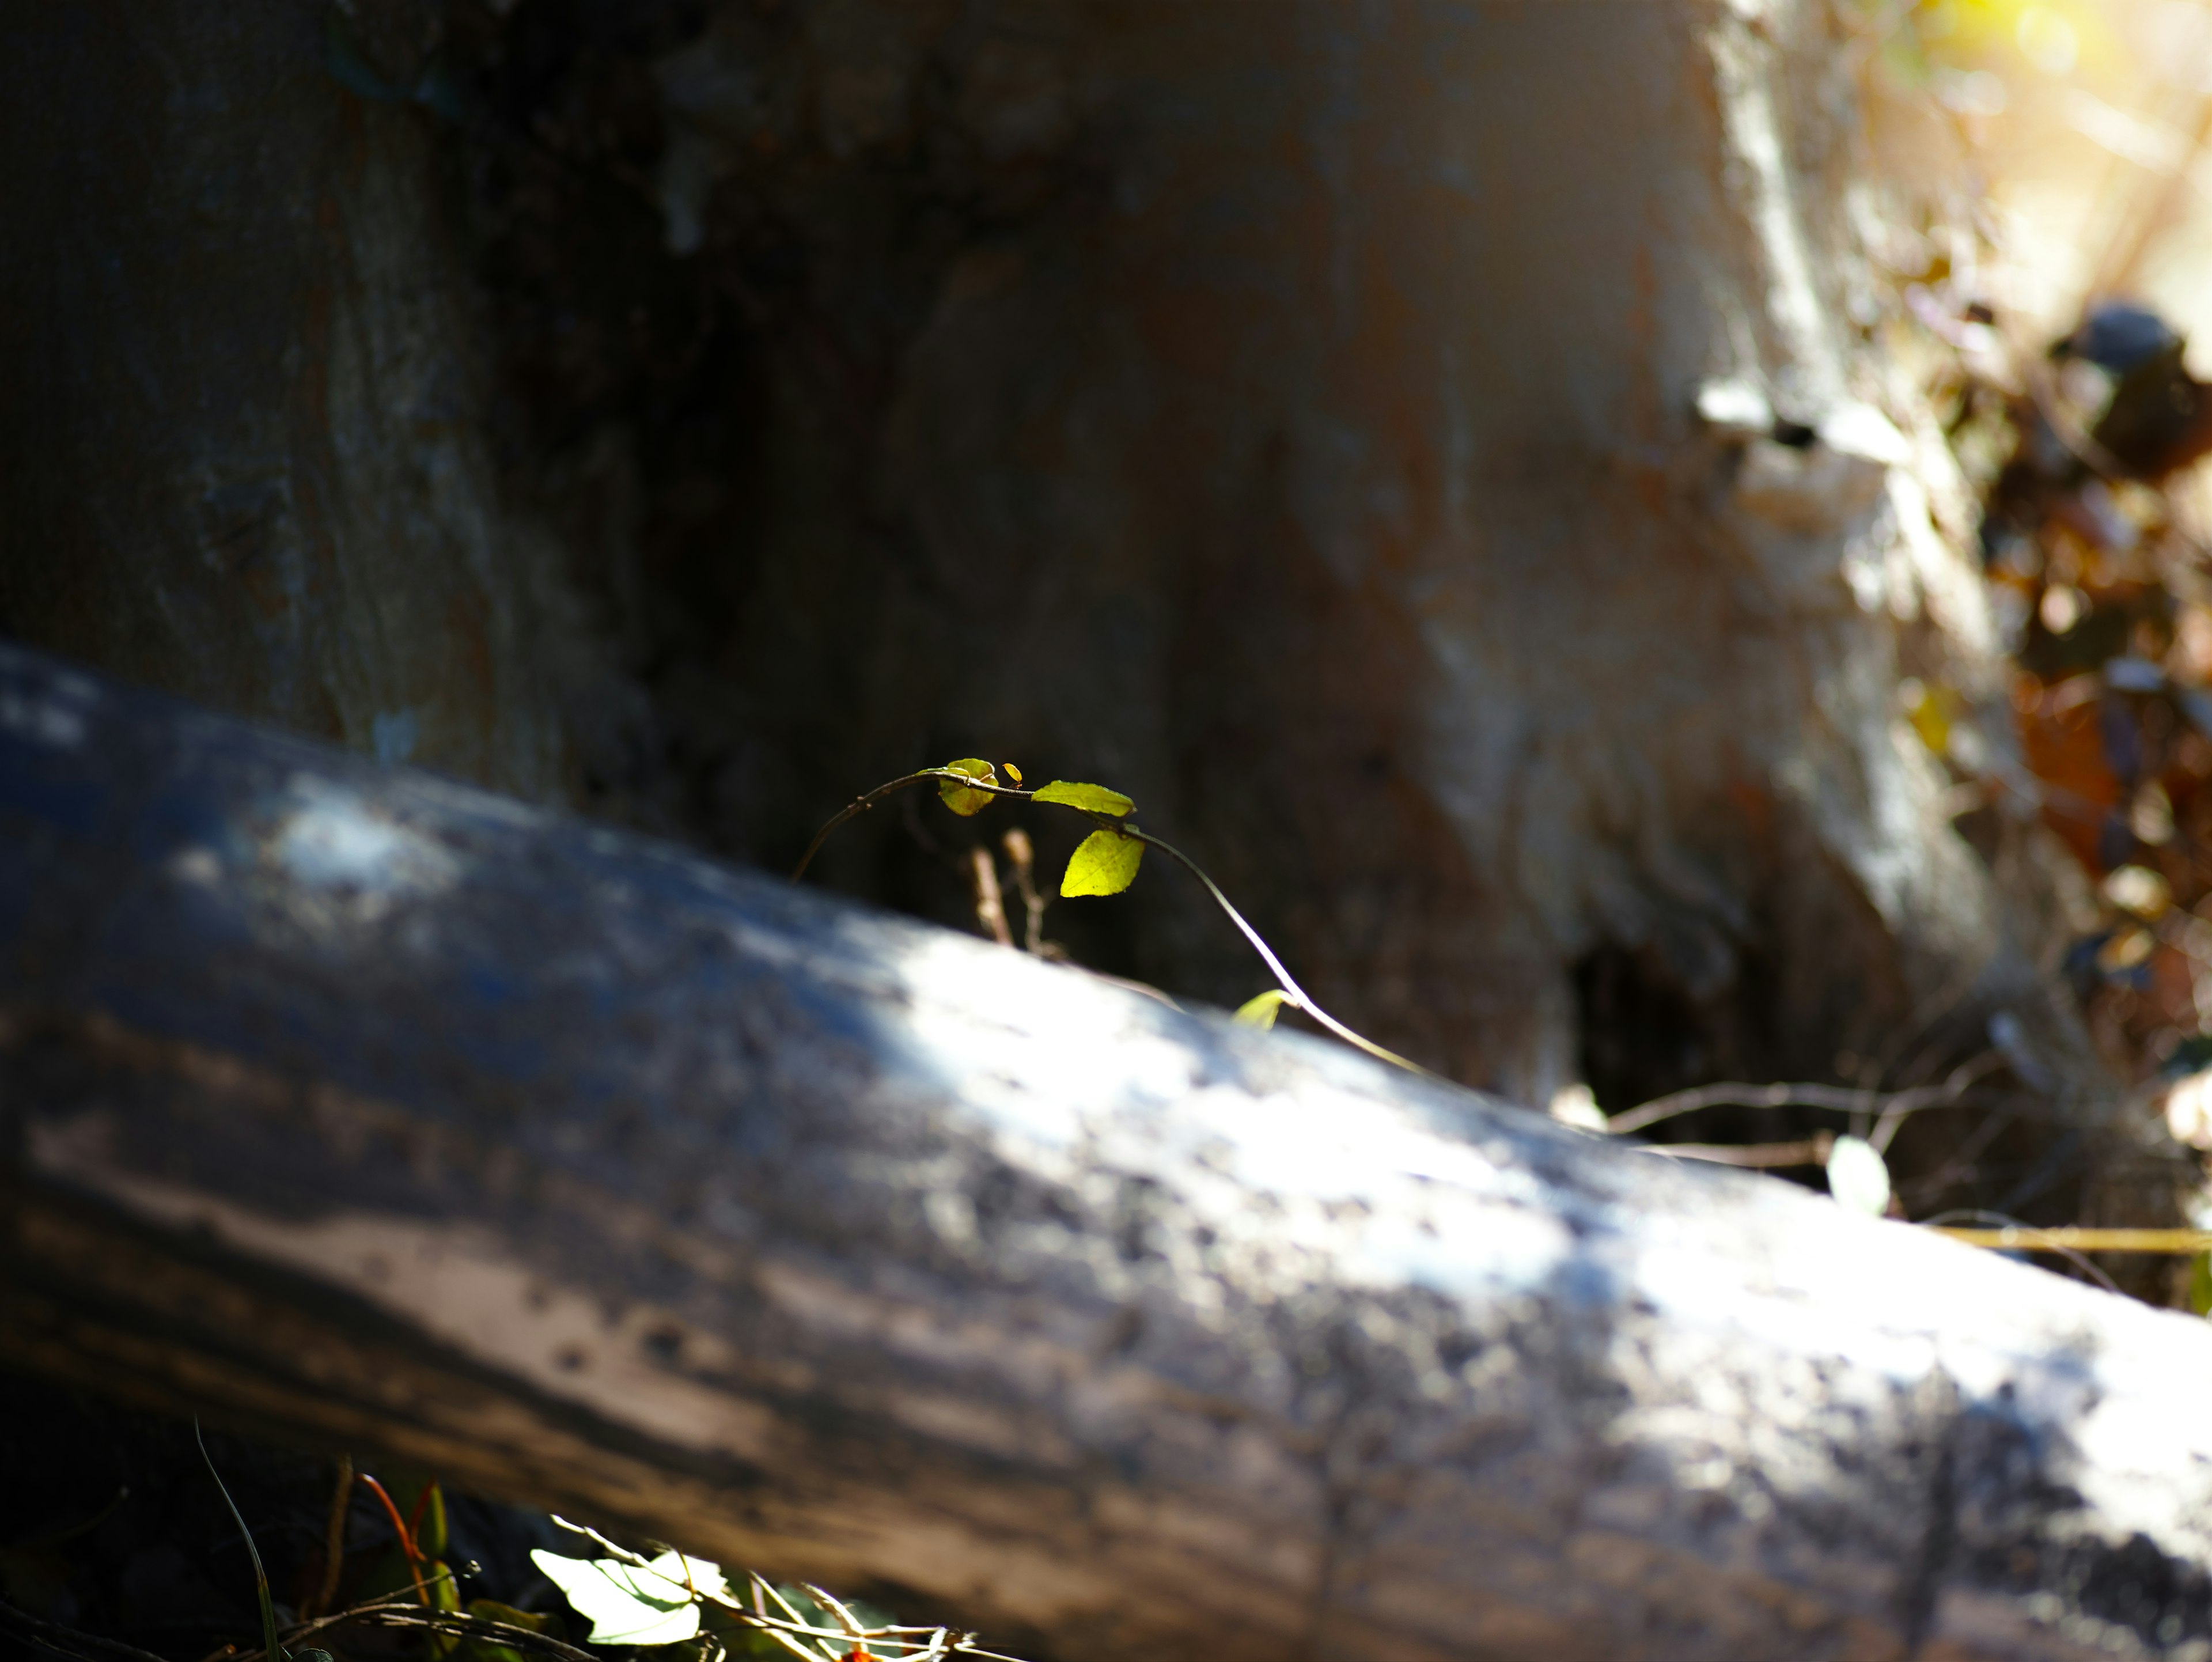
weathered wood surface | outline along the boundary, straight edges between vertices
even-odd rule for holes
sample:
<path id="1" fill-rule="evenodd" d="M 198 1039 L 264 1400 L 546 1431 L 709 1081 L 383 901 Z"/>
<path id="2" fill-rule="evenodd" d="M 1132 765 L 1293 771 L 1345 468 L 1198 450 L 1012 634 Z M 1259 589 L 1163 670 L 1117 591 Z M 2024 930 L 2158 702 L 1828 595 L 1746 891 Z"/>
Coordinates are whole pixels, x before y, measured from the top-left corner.
<path id="1" fill-rule="evenodd" d="M 2045 1658 L 2212 1654 L 2212 1331 L 1761 1180 L 1668 1163 L 1317 1044 L 1172 1011 L 1084 976 L 410 773 L 386 770 L 8 651 L 0 656 L 0 1130 L 6 1226 L 0 1357 L 136 1402 L 198 1410 L 272 1435 L 419 1460 L 460 1483 L 637 1526 L 731 1562 L 908 1592 L 1061 1658 Z"/>

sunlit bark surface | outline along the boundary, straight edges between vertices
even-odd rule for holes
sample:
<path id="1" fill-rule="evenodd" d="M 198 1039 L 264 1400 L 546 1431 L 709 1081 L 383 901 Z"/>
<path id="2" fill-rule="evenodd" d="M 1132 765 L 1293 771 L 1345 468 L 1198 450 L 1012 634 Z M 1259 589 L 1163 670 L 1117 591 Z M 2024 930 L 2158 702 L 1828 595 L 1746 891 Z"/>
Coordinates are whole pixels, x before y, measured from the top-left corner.
<path id="1" fill-rule="evenodd" d="M 2212 1633 L 2212 1434 L 2202 1405 L 2212 1332 L 1760 1178 L 1683 1166 L 1304 1041 L 1173 1011 L 1086 976 L 456 787 L 270 735 L 10 651 L 0 676 L 0 1356 L 121 1398 L 324 1447 L 405 1459 L 459 1484 L 635 1528 L 719 1559 L 881 1593 L 1057 1658 L 2057 1658 L 2195 1654 Z"/>

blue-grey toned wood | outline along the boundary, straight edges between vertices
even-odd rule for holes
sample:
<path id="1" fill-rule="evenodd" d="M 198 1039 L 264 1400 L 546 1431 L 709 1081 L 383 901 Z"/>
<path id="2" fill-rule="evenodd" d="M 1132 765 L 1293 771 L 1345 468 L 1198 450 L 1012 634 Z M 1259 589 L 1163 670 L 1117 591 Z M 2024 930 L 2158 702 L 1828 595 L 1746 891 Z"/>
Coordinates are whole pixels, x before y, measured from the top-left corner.
<path id="1" fill-rule="evenodd" d="M 1680 1167 L 1320 1045 L 1171 1011 L 1090 977 L 404 770 L 388 770 L 11 651 L 0 654 L 0 1357 L 132 1400 L 431 1466 L 453 1481 L 635 1526 L 731 1562 L 883 1588 L 1060 1658 L 2041 1658 L 2206 1654 L 2212 1526 L 2212 1332 L 1753 1177 Z"/>

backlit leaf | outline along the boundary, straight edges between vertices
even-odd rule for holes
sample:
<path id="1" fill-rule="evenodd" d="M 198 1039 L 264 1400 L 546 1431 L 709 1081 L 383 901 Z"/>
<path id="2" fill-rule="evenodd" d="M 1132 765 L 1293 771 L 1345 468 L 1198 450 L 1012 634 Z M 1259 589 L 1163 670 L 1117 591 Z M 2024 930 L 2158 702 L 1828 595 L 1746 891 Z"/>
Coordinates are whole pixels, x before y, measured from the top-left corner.
<path id="1" fill-rule="evenodd" d="M 1033 801 L 1042 803 L 1057 803 L 1088 811 L 1124 816 L 1133 811 L 1133 801 L 1121 793 L 1094 784 L 1055 781 L 1035 792 Z"/>
<path id="2" fill-rule="evenodd" d="M 1091 832 L 1074 852 L 1065 872 L 1060 891 L 1061 897 L 1110 896 L 1125 891 L 1135 878 L 1145 844 L 1116 831 L 1103 829 Z"/>
<path id="3" fill-rule="evenodd" d="M 680 1580 L 685 1565 L 675 1553 L 664 1554 L 647 1568 L 610 1559 L 587 1561 L 568 1558 L 538 1549 L 530 1553 L 534 1564 L 560 1588 L 572 1606 L 594 1623 L 589 1639 L 591 1643 L 647 1646 L 673 1643 L 694 1638 L 699 1630 L 699 1610 L 692 1594 Z M 694 1585 L 705 1590 L 726 1591 L 718 1570 L 706 1561 L 694 1559 L 687 1562 Z"/>
<path id="4" fill-rule="evenodd" d="M 971 817 L 989 806 L 994 799 L 992 794 L 970 788 L 948 778 L 939 782 L 940 798 L 953 812 L 964 817 Z M 992 764 L 987 760 L 971 758 L 957 760 L 946 764 L 950 771 L 971 778 L 995 782 L 995 771 Z"/>
<path id="5" fill-rule="evenodd" d="M 1005 772 L 1017 786 L 1022 784 L 1024 776 L 1019 768 L 1012 763 L 1003 764 Z"/>
<path id="6" fill-rule="evenodd" d="M 1830 1193 L 1844 1208 L 1872 1217 L 1885 1215 L 1892 1193 L 1891 1180 L 1881 1154 L 1867 1141 L 1855 1136 L 1839 1135 L 1834 1139 L 1826 1166 Z"/>
<path id="7" fill-rule="evenodd" d="M 1271 989 L 1244 1002 L 1235 1013 L 1234 1019 L 1239 1022 L 1262 1029 L 1273 1029 L 1279 1009 L 1288 1001 L 1288 995 L 1279 989 Z"/>

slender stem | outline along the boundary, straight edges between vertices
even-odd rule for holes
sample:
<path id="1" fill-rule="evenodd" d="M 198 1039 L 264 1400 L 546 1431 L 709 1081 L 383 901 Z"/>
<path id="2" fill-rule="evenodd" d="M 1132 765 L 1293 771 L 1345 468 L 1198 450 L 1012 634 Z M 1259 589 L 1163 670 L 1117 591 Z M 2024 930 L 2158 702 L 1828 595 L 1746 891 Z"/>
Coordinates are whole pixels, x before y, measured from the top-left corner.
<path id="1" fill-rule="evenodd" d="M 1012 949 L 1014 942 L 1006 914 L 1003 893 L 997 878 L 994 861 L 988 847 L 981 844 L 970 849 L 969 861 L 975 906 L 978 919 L 998 945 Z"/>
<path id="2" fill-rule="evenodd" d="M 1885 1094 L 1870 1089 L 1806 1083 L 1716 1083 L 1670 1093 L 1609 1117 L 1606 1129 L 1612 1135 L 1631 1135 L 1662 1121 L 1712 1106 L 1778 1107 L 1786 1105 L 1861 1113 L 1880 1109 L 1878 1121 L 1869 1140 L 1884 1151 L 1904 1118 L 1920 1109 L 1955 1103 L 1969 1087 L 2002 1063 L 2001 1056 L 1990 1050 L 1955 1068 L 1942 1084 Z"/>
<path id="3" fill-rule="evenodd" d="M 2060 1252 L 2093 1251 L 2191 1257 L 2212 1251 L 2212 1231 L 2177 1228 L 2108 1228 L 2085 1227 L 2036 1227 L 2024 1225 L 1994 1228 L 1973 1228 L 1935 1225 L 1932 1231 L 1967 1244 L 1993 1248 Z"/>
<path id="4" fill-rule="evenodd" d="M 1832 1134 L 1822 1132 L 1808 1139 L 1785 1142 L 1749 1145 L 1667 1144 L 1639 1145 L 1645 1152 L 1679 1160 L 1688 1160 L 1753 1168 L 1784 1167 L 1825 1165 L 1835 1141 Z"/>
<path id="5" fill-rule="evenodd" d="M 1257 953 L 1291 1001 L 1337 1038 L 1374 1057 L 1428 1079 L 1441 1078 L 1416 1063 L 1368 1039 L 1331 1016 L 1298 985 L 1274 953 L 1201 868 L 1175 847 L 1114 815 L 1067 803 L 1048 803 L 1069 807 L 1101 826 L 1161 849 L 1198 880 Z M 1005 786 L 943 768 L 924 769 L 880 785 L 849 804 L 817 831 L 789 880 L 799 881 L 829 836 L 846 821 L 867 810 L 885 795 L 927 779 L 951 780 L 965 788 L 996 795 L 1032 797 L 1033 789 Z"/>
<path id="6" fill-rule="evenodd" d="M 42 1620 L 20 1610 L 4 1599 L 0 1599 L 0 1625 L 17 1626 L 28 1631 L 34 1641 L 63 1655 L 81 1657 L 81 1662 L 91 1662 L 79 1653 L 67 1649 L 65 1644 L 82 1644 L 96 1653 L 124 1659 L 124 1662 L 167 1662 L 165 1659 L 123 1642 L 76 1630 L 62 1624 Z"/>
<path id="7" fill-rule="evenodd" d="M 1295 980 L 1267 944 L 1202 868 L 1171 844 L 1133 825 L 1118 825 L 1121 833 L 1161 849 L 1198 880 L 1262 959 L 1291 1003 L 1340 1039 L 1378 1059 L 1428 1079 L 1440 1078 L 1426 1068 L 1368 1039 L 1331 1016 L 1316 1003 Z"/>
<path id="8" fill-rule="evenodd" d="M 831 834 L 848 820 L 871 808 L 878 800 L 928 777 L 927 772 L 916 772 L 878 787 L 850 803 L 819 829 L 790 875 L 790 881 L 796 883 L 802 879 L 815 855 Z"/>
<path id="9" fill-rule="evenodd" d="M 317 1592 L 302 1613 L 310 1619 L 329 1610 L 336 1599 L 343 1569 L 347 1519 L 355 1474 L 349 1455 L 339 1457 L 337 1476 L 327 1516 L 325 1544 L 325 1562 L 322 1580 Z"/>
<path id="10" fill-rule="evenodd" d="M 359 1475 L 359 1480 L 371 1489 L 383 1504 L 394 1529 L 396 1537 L 406 1562 L 419 1600 L 426 1609 L 432 1607 L 432 1602 L 417 1567 L 421 1555 L 391 1495 L 375 1477 L 365 1472 Z"/>
<path id="11" fill-rule="evenodd" d="M 816 834 L 788 879 L 794 883 L 801 880 L 814 857 L 830 835 L 848 820 L 872 807 L 880 798 L 928 779 L 957 780 L 962 787 L 991 794 L 1027 797 L 1034 794 L 1031 790 L 1000 785 L 994 782 L 970 777 L 945 768 L 924 769 L 880 785 L 848 805 L 829 821 Z"/>

